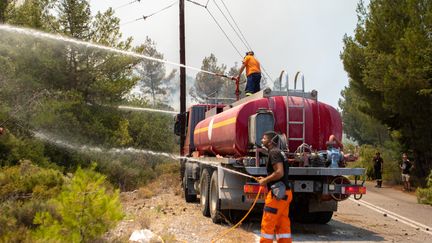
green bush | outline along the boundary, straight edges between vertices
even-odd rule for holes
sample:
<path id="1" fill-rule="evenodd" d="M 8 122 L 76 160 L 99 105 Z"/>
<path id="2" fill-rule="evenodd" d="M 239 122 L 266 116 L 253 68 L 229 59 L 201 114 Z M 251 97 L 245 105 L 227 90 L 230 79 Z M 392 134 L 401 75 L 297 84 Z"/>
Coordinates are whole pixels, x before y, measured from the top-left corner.
<path id="1" fill-rule="evenodd" d="M 38 212 L 47 211 L 52 213 L 53 217 L 58 218 L 54 208 L 47 203 L 49 199 L 58 195 L 64 182 L 62 174 L 58 171 L 51 169 L 47 169 L 41 168 L 33 164 L 29 161 L 21 161 L 19 165 L 10 167 L 6 167 L 0 168 L 0 242 L 32 242 L 31 234 L 31 230 L 37 226 L 33 223 L 35 216 Z"/>
<path id="2" fill-rule="evenodd" d="M 427 179 L 427 188 L 417 188 L 416 193 L 418 202 L 423 204 L 427 204 L 432 205 L 432 169 Z"/>
<path id="3" fill-rule="evenodd" d="M 164 162 L 157 164 L 155 170 L 157 174 L 157 175 L 168 174 L 178 174 L 180 170 L 180 164 L 176 162 L 170 161 L 168 162 Z"/>
<path id="4" fill-rule="evenodd" d="M 119 198 L 119 190 L 111 191 L 106 189 L 106 177 L 94 171 L 95 164 L 93 167 L 85 170 L 78 168 L 74 176 L 70 182 L 64 186 L 61 194 L 52 201 L 58 214 L 60 215 L 60 219 L 56 219 L 50 212 L 38 212 L 33 222 L 41 226 L 34 233 L 35 238 L 43 242 L 49 241 L 52 242 L 91 242 L 95 240 L 111 228 L 115 226 L 117 222 L 123 218 L 123 215 Z"/>
<path id="5" fill-rule="evenodd" d="M 0 168 L 0 201 L 15 200 L 26 199 L 30 198 L 47 199 L 51 198 L 58 194 L 64 181 L 62 175 L 59 171 L 52 169 L 44 169 L 32 164 L 30 161 L 24 160 L 26 161 L 21 161 L 19 166 L 7 167 Z"/>

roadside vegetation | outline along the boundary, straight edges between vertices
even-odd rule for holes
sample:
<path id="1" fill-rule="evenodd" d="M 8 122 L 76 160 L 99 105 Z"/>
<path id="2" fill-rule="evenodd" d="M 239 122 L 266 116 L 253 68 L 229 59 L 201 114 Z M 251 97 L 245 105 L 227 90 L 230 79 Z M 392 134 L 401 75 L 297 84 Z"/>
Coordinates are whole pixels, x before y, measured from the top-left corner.
<path id="1" fill-rule="evenodd" d="M 173 153 L 178 151 L 176 138 L 173 132 L 173 117 L 169 115 L 118 110 L 117 105 L 128 105 L 158 109 L 174 110 L 167 102 L 174 89 L 170 82 L 175 77 L 176 69 L 166 76 L 164 65 L 156 66 L 151 62 L 68 44 L 1 31 L 0 37 L 0 126 L 4 129 L 0 137 L 0 242 L 95 242 L 124 217 L 119 198 L 120 191 L 133 190 L 146 186 L 149 182 L 170 170 L 173 163 L 171 158 L 152 155 L 147 151 Z M 156 49 L 156 44 L 148 38 L 146 42 L 137 47 L 131 47 L 132 38 L 123 39 L 119 27 L 120 20 L 115 17 L 112 8 L 92 15 L 88 0 L 71 1 L 65 0 L 35 0 L 31 1 L 3 1 L 0 5 L 0 24 L 32 28 L 117 48 L 141 53 L 159 58 L 164 58 Z M 134 88 L 145 92 L 138 96 L 129 92 Z"/>
<path id="2" fill-rule="evenodd" d="M 342 113 L 345 133 L 360 146 L 360 158 L 357 165 L 367 168 L 367 176 L 373 180 L 373 168 L 372 159 L 376 152 L 380 152 L 384 161 L 384 169 L 383 178 L 385 182 L 400 183 L 401 179 L 399 165 L 402 153 L 406 152 L 409 158 L 414 164 L 411 179 L 413 186 L 430 188 L 429 176 L 432 169 L 432 90 L 431 76 L 432 64 L 432 43 L 430 33 L 432 22 L 432 1 L 405 0 L 397 1 L 373 0 L 366 7 L 362 1 L 358 6 L 358 22 L 353 36 L 345 36 L 344 41 L 345 46 L 341 56 L 344 67 L 349 77 L 349 84 L 342 92 L 342 98 L 339 103 Z M 419 202 L 426 203 L 430 189 L 418 189 L 417 193 Z"/>
<path id="3" fill-rule="evenodd" d="M 432 205 L 432 170 L 428 177 L 427 182 L 427 184 L 425 188 L 419 188 L 416 190 L 416 194 L 418 199 L 419 204 L 420 203 Z"/>

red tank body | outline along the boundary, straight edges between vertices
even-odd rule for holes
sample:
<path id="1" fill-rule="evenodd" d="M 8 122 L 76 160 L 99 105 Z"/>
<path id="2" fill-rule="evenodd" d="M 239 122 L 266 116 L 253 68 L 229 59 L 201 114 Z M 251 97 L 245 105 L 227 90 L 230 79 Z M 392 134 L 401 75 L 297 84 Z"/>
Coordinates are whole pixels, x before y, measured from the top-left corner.
<path id="1" fill-rule="evenodd" d="M 258 109 L 263 108 L 272 110 L 275 120 L 275 124 L 274 128 L 276 132 L 286 134 L 286 96 L 276 96 L 268 98 L 261 98 L 247 102 L 205 119 L 197 124 L 194 131 L 194 142 L 196 150 L 202 153 L 218 154 L 222 156 L 233 156 L 237 157 L 246 155 L 248 148 L 248 120 L 251 115 L 256 114 Z M 305 99 L 305 143 L 311 145 L 313 149 L 322 150 L 326 149 L 326 143 L 330 135 L 334 134 L 337 139 L 341 141 L 342 135 L 342 121 L 340 115 L 336 109 L 324 103 L 309 99 Z M 290 107 L 289 113 L 290 121 L 302 121 L 302 109 Z M 295 138 L 302 137 L 302 125 L 291 124 L 289 133 L 290 137 Z M 289 97 L 290 106 L 302 104 L 302 98 L 298 97 Z M 289 151 L 295 151 L 301 142 L 299 141 L 289 141 Z"/>

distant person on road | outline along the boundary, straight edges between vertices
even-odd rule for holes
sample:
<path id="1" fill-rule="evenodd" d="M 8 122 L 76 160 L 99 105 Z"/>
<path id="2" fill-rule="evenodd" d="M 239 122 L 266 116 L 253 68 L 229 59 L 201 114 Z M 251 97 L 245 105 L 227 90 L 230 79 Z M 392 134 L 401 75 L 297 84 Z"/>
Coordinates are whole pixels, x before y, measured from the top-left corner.
<path id="1" fill-rule="evenodd" d="M 247 52 L 245 57 L 242 62 L 242 65 L 240 69 L 238 74 L 237 79 L 240 79 L 240 77 L 244 69 L 246 68 L 247 83 L 246 86 L 245 90 L 246 96 L 249 96 L 259 91 L 260 91 L 261 72 L 260 65 L 259 61 L 254 57 L 254 52 L 252 51 L 248 51 L 250 52 Z"/>
<path id="2" fill-rule="evenodd" d="M 266 195 L 261 226 L 261 236 L 260 241 L 261 243 L 266 242 L 270 243 L 273 242 L 274 235 L 276 235 L 277 242 L 292 242 L 291 235 L 291 230 L 289 216 L 289 206 L 293 196 L 289 184 L 288 177 L 289 167 L 287 159 L 281 150 L 277 146 L 280 137 L 273 131 L 269 131 L 264 133 L 263 137 L 261 141 L 264 147 L 268 148 L 268 159 L 266 167 L 268 176 L 264 177 L 259 177 L 258 181 L 260 185 L 266 185 L 269 191 L 267 195 Z"/>
<path id="3" fill-rule="evenodd" d="M 411 191 L 411 188 L 409 180 L 410 178 L 410 172 L 413 167 L 414 167 L 412 163 L 409 160 L 406 153 L 403 153 L 402 158 L 402 163 L 400 164 L 400 168 L 402 171 L 402 181 L 404 184 L 404 190 L 409 191 Z"/>
<path id="4" fill-rule="evenodd" d="M 383 160 L 381 156 L 380 157 L 380 152 L 377 152 L 375 157 L 373 158 L 374 168 L 374 173 L 377 184 L 374 186 L 380 188 L 382 187 L 382 180 L 383 164 Z"/>

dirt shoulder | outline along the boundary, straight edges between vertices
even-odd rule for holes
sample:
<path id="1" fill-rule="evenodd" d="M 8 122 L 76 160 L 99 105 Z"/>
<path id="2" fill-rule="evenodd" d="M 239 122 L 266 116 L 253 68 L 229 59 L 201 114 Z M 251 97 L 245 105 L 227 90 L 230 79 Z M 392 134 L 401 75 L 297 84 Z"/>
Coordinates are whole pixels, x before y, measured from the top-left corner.
<path id="1" fill-rule="evenodd" d="M 147 229 L 160 236 L 164 242 L 209 242 L 231 227 L 227 224 L 223 225 L 214 224 L 211 219 L 203 216 L 200 210 L 200 203 L 186 203 L 183 197 L 180 182 L 178 175 L 170 175 L 163 175 L 154 182 L 144 188 L 134 191 L 121 193 L 121 200 L 126 215 L 125 219 L 118 224 L 116 228 L 112 230 L 106 235 L 105 240 L 112 242 L 127 242 L 132 232 L 136 230 Z M 256 238 L 255 234 L 247 231 L 247 222 L 242 228 L 234 230 L 218 242 L 254 242 Z M 160 242 L 162 241 L 155 238 L 153 242 Z"/>

